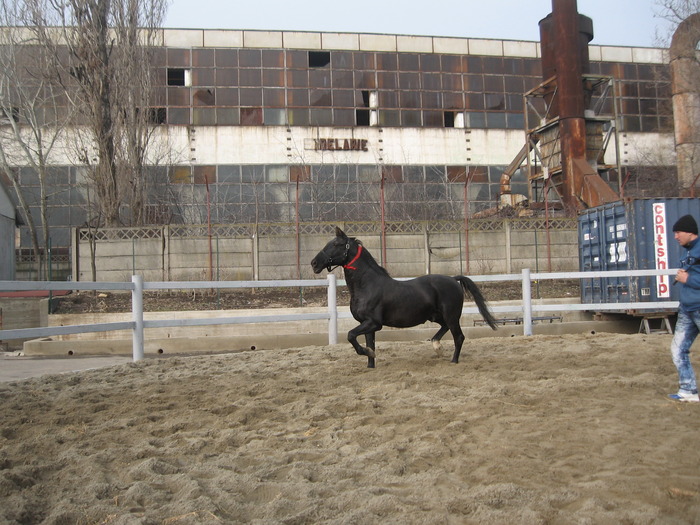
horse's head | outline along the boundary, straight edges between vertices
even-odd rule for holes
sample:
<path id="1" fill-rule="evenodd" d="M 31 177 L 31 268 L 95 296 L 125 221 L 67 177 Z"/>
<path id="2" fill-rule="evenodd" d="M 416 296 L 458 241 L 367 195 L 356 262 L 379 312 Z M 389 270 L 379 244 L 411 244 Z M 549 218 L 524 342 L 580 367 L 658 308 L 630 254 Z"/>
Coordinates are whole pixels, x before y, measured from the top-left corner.
<path id="1" fill-rule="evenodd" d="M 318 274 L 324 269 L 330 271 L 335 267 L 344 265 L 348 262 L 350 255 L 349 255 L 351 248 L 357 241 L 348 237 L 340 228 L 336 227 L 336 237 L 326 244 L 326 246 L 312 259 L 311 264 L 314 273 Z"/>

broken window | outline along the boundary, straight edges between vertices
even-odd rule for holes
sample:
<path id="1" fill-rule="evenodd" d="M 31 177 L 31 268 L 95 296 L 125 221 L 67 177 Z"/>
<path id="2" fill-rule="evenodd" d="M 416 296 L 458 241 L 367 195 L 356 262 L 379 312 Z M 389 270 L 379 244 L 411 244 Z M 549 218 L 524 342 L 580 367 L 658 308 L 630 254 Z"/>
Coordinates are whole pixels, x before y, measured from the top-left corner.
<path id="1" fill-rule="evenodd" d="M 148 113 L 148 122 L 151 124 L 160 125 L 166 123 L 166 117 L 167 115 L 166 108 L 162 107 L 157 107 L 155 108 L 149 108 Z"/>
<path id="2" fill-rule="evenodd" d="M 20 112 L 19 107 L 9 107 L 0 109 L 0 122 L 10 122 L 10 120 L 15 122 L 19 122 Z"/>
<path id="3" fill-rule="evenodd" d="M 314 68 L 319 68 L 324 67 L 330 64 L 330 52 L 326 51 L 309 51 L 308 54 L 309 67 Z"/>
<path id="4" fill-rule="evenodd" d="M 191 85 L 191 71 L 187 69 L 183 68 L 167 68 L 167 86 L 187 86 Z"/>

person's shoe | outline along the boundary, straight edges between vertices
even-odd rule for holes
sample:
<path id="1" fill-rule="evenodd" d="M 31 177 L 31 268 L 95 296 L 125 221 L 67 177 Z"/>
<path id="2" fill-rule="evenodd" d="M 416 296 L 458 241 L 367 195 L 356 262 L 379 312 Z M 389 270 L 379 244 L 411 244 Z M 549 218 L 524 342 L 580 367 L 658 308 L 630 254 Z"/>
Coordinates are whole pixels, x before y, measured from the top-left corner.
<path id="1" fill-rule="evenodd" d="M 700 402 L 700 397 L 697 393 L 693 393 L 679 392 L 675 394 L 669 394 L 669 398 L 676 401 L 685 402 Z"/>

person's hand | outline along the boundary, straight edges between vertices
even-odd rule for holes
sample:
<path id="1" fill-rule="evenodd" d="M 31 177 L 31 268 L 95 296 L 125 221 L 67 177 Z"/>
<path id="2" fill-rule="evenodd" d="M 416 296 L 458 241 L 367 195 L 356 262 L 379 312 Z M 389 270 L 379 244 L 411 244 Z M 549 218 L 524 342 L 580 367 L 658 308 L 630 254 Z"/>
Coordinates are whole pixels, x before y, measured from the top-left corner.
<path id="1" fill-rule="evenodd" d="M 686 283 L 688 278 L 688 272 L 682 269 L 678 269 L 675 279 L 675 280 L 682 283 Z"/>

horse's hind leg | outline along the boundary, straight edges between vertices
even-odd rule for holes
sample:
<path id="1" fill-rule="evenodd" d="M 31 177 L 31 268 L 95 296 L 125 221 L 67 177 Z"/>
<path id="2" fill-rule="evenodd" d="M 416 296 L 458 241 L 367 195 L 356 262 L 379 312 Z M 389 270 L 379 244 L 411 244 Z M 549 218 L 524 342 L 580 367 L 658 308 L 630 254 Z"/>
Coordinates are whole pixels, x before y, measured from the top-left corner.
<path id="1" fill-rule="evenodd" d="M 442 338 L 449 329 L 448 325 L 441 325 L 441 327 L 435 335 L 431 339 L 434 350 L 438 357 L 443 357 L 443 349 L 441 341 Z"/>
<path id="2" fill-rule="evenodd" d="M 451 363 L 458 363 L 462 347 L 465 337 L 459 323 L 455 324 L 450 329 L 454 339 L 455 348 L 454 352 Z"/>

